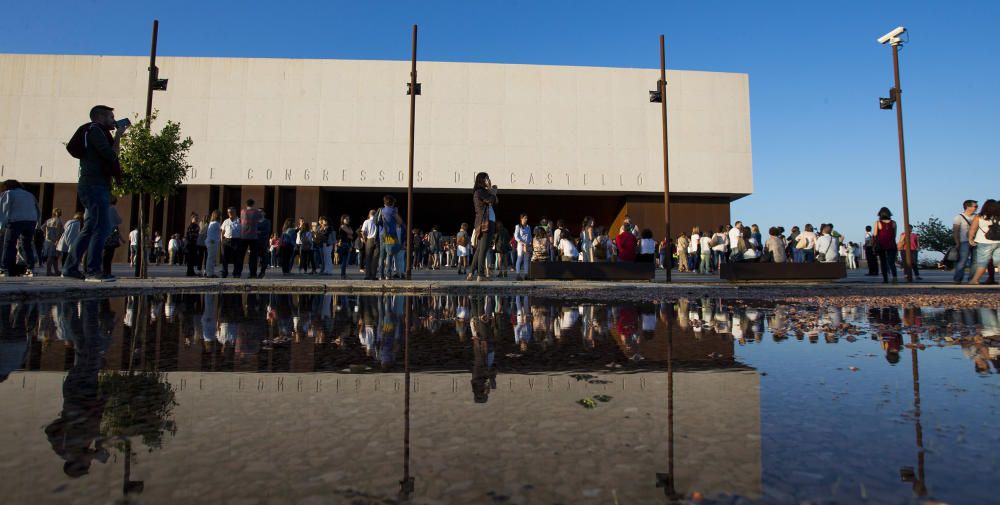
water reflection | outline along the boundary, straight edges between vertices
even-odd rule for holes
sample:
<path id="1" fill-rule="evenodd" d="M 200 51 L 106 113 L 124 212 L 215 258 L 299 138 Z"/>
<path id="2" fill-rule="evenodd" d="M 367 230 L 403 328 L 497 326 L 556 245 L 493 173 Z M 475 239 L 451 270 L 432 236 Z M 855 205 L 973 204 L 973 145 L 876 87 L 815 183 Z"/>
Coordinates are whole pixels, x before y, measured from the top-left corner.
<path id="1" fill-rule="evenodd" d="M 526 502 L 643 503 L 706 497 L 706 502 L 731 494 L 766 503 L 857 499 L 858 487 L 874 502 L 900 501 L 907 496 L 973 501 L 979 496 L 960 471 L 979 460 L 922 426 L 961 423 L 971 439 L 979 422 L 944 409 L 924 412 L 920 376 L 927 373 L 927 352 L 966 353 L 962 365 L 992 379 L 997 366 L 997 311 L 895 307 L 804 307 L 697 298 L 630 304 L 572 303 L 525 296 L 376 296 L 245 294 L 189 294 L 0 305 L 2 378 L 0 393 L 9 423 L 36 410 L 47 416 L 41 424 L 0 434 L 0 460 L 23 462 L 40 476 L 58 461 L 64 480 L 91 484 L 66 487 L 83 501 L 110 501 L 94 484 L 115 482 L 116 496 L 143 493 L 143 498 L 201 503 L 249 500 L 264 493 L 301 498 L 331 495 L 368 504 L 453 500 L 464 503 Z M 846 414 L 830 407 L 841 396 L 802 383 L 869 351 L 882 371 L 847 375 L 850 392 L 867 399 L 902 383 L 913 390 L 875 404 L 868 413 L 850 409 L 850 421 L 884 423 L 877 439 L 869 439 L 871 463 L 827 467 L 816 462 L 854 452 L 849 434 L 836 441 L 816 429 L 828 417 L 839 424 Z M 0 485 L 23 501 L 42 501 L 50 490 L 31 480 Z M 53 374 L 8 374 L 20 367 L 30 371 L 65 371 L 60 409 L 46 410 Z M 774 473 L 774 453 L 797 465 L 793 471 Z M 220 465 L 231 470 L 208 479 L 202 475 Z M 244 471 L 254 473 L 252 482 L 228 480 Z M 296 470 L 274 477 L 272 463 Z M 989 403 L 990 391 L 983 390 L 972 403 Z M 580 406 L 579 400 L 599 399 L 591 411 Z M 821 452 L 801 448 L 822 442 Z M 234 495 L 211 494 L 218 487 Z"/>

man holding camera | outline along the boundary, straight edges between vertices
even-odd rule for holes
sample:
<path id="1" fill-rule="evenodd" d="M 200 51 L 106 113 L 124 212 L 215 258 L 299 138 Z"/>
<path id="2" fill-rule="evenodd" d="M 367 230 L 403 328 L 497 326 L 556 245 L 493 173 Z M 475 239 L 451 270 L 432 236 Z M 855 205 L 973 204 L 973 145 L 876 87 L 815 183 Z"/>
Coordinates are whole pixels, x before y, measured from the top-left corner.
<path id="1" fill-rule="evenodd" d="M 113 275 L 104 275 L 102 265 L 103 249 L 113 226 L 111 222 L 111 194 L 112 180 L 121 180 L 122 173 L 118 157 L 120 150 L 120 141 L 129 123 L 128 119 L 116 122 L 112 108 L 104 105 L 96 105 L 90 111 L 91 123 L 81 128 L 87 128 L 83 134 L 85 153 L 80 159 L 80 173 L 78 181 L 78 197 L 85 210 L 81 232 L 71 247 L 63 265 L 62 276 L 81 279 L 91 282 L 107 282 L 116 280 Z M 80 262 L 86 254 L 85 274 L 80 272 Z M 116 130 L 113 137 L 110 130 Z"/>

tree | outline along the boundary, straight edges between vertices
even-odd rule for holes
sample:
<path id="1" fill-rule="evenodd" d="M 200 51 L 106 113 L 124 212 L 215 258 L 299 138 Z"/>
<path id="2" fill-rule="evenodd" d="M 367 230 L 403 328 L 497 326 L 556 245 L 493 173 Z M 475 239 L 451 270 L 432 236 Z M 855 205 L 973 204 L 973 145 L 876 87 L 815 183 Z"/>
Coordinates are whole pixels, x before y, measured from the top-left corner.
<path id="1" fill-rule="evenodd" d="M 938 252 L 944 255 L 954 245 L 954 241 L 951 229 L 945 226 L 940 219 L 932 216 L 925 222 L 919 222 L 914 227 L 915 232 L 919 235 L 919 244 L 921 249 Z"/>
<path id="2" fill-rule="evenodd" d="M 144 195 L 148 195 L 157 202 L 174 193 L 187 176 L 190 167 L 186 159 L 193 142 L 189 137 L 181 139 L 180 124 L 169 120 L 159 133 L 154 133 L 150 125 L 157 117 L 158 111 L 154 111 L 148 120 L 137 120 L 136 124 L 128 129 L 121 142 L 120 160 L 122 165 L 123 179 L 114 189 L 115 194 L 139 194 L 139 237 L 137 255 L 137 276 L 145 278 L 146 274 L 144 251 Z"/>

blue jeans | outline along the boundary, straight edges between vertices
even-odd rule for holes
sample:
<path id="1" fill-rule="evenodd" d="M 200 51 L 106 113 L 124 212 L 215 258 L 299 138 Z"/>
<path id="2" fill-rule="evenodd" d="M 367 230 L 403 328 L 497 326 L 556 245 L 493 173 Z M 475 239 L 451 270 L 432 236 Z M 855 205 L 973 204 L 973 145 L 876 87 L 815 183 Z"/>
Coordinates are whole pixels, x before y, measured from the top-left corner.
<path id="1" fill-rule="evenodd" d="M 389 244 L 382 241 L 379 246 L 379 250 L 378 259 L 375 272 L 377 277 L 385 277 L 387 273 L 387 270 L 391 270 L 391 266 L 386 264 L 392 261 L 397 251 L 397 243 Z"/>
<path id="2" fill-rule="evenodd" d="M 346 275 L 347 268 L 350 263 L 352 248 L 350 244 L 344 244 L 338 246 L 338 254 L 341 260 L 341 274 L 342 276 Z"/>
<path id="3" fill-rule="evenodd" d="M 75 242 L 71 245 L 69 253 L 63 265 L 63 275 L 79 273 L 79 265 L 85 253 L 87 262 L 84 268 L 86 275 L 102 275 L 102 259 L 104 246 L 113 228 L 110 219 L 110 188 L 106 186 L 81 184 L 78 187 L 78 197 L 85 211 L 81 231 Z"/>
<path id="4" fill-rule="evenodd" d="M 971 249 L 969 244 L 967 241 L 961 242 L 957 249 L 958 251 L 956 263 L 955 263 L 953 279 L 955 283 L 960 283 L 964 280 L 965 268 L 969 265 L 973 258 L 972 259 Z"/>
<path id="5" fill-rule="evenodd" d="M 17 242 L 20 237 L 22 242 L 26 263 L 29 270 L 34 268 L 35 264 L 34 250 L 34 246 L 32 241 L 36 223 L 35 221 L 17 221 L 8 223 L 6 232 L 3 242 L 2 265 L 4 270 L 10 271 L 15 266 L 17 254 Z"/>

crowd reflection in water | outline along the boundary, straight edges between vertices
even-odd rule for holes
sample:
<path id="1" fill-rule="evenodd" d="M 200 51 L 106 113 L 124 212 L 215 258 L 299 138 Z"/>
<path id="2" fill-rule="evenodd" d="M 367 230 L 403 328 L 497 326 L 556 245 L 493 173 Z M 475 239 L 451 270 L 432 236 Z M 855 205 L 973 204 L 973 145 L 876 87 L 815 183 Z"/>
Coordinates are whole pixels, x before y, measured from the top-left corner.
<path id="1" fill-rule="evenodd" d="M 524 296 L 485 296 L 432 295 L 412 297 L 414 347 L 410 365 L 416 370 L 471 370 L 476 402 L 486 400 L 500 370 L 527 371 L 654 367 L 667 361 L 663 340 L 667 323 L 674 327 L 675 361 L 710 361 L 712 366 L 735 365 L 734 345 L 762 344 L 767 333 L 775 343 L 791 338 L 812 343 L 850 341 L 869 335 L 880 342 L 890 363 L 899 362 L 903 328 L 916 328 L 922 337 L 968 336 L 958 340 L 979 371 L 997 371 L 1000 361 L 996 339 L 1000 334 L 996 309 L 919 309 L 748 304 L 708 297 L 618 304 L 578 303 Z M 106 367 L 112 370 L 199 371 L 342 372 L 399 371 L 402 361 L 404 298 L 400 295 L 366 296 L 327 294 L 222 293 L 137 296 L 107 301 L 17 303 L 0 305 L 0 378 L 21 367 L 33 370 L 66 369 L 67 364 L 96 366 L 86 343 L 108 352 Z M 80 334 L 98 319 L 109 329 L 91 343 Z M 83 316 L 96 309 L 101 317 Z"/>

